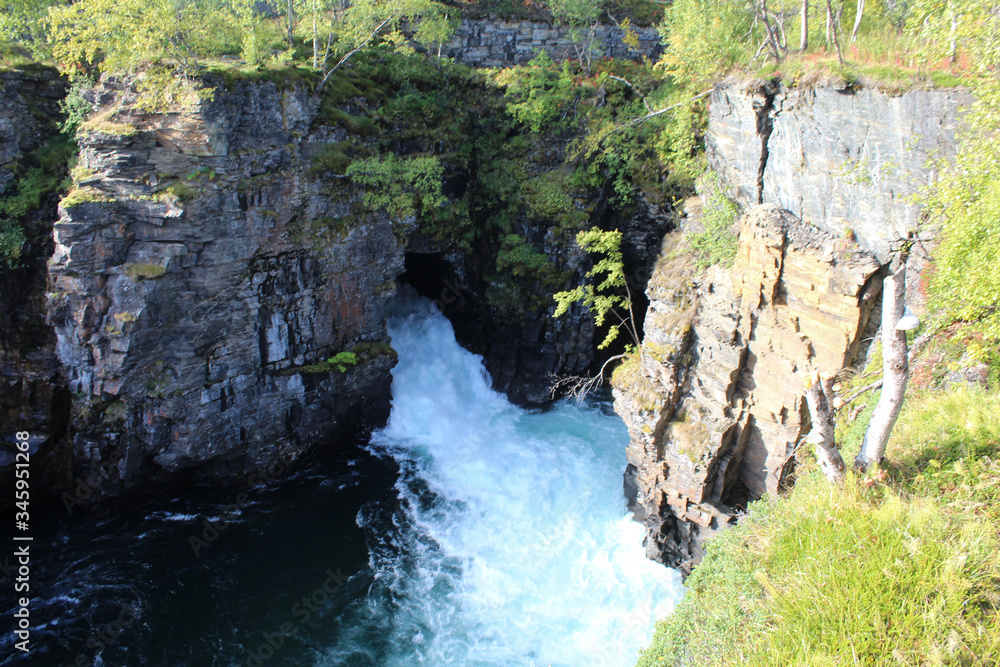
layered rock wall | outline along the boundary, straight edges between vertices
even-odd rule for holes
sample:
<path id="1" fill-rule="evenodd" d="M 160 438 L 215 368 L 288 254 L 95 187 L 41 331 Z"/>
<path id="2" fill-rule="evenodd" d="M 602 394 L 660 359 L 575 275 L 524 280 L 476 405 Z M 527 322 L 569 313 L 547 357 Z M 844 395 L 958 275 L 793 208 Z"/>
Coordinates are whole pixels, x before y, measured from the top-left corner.
<path id="1" fill-rule="evenodd" d="M 732 270 L 716 269 L 700 273 L 691 269 L 690 250 L 679 233 L 669 235 L 647 291 L 651 301 L 642 356 L 615 376 L 615 407 L 630 429 L 631 441 L 628 451 L 634 511 L 647 525 L 649 556 L 688 568 L 701 557 L 705 539 L 729 522 L 736 506 L 779 488 L 789 455 L 811 427 L 803 395 L 803 378 L 812 371 L 834 373 L 850 362 L 874 305 L 880 284 L 878 262 L 857 245 L 808 226 L 772 204 L 752 209 L 743 219 L 738 253 Z"/>
<path id="2" fill-rule="evenodd" d="M 377 219 L 354 225 L 336 222 L 350 210 L 350 200 L 308 175 L 309 156 L 328 142 L 343 139 L 344 130 L 312 126 L 319 101 L 303 85 L 280 89 L 273 83 L 238 82 L 231 91 L 217 90 L 214 99 L 161 115 L 136 111 L 128 88 L 109 85 L 93 93 L 106 115 L 81 136 L 80 167 L 86 170 L 61 205 L 54 233 L 57 248 L 51 261 L 48 314 L 74 403 L 71 443 L 75 475 L 101 494 L 114 494 L 188 473 L 193 480 L 237 481 L 242 472 L 290 459 L 345 435 L 362 422 L 386 417 L 393 354 L 387 343 L 383 308 L 402 269 L 403 246 L 390 221 Z M 324 361 L 346 350 L 356 354 L 357 363 L 342 368 Z"/>
<path id="3" fill-rule="evenodd" d="M 655 58 L 660 52 L 660 37 L 654 27 L 636 27 L 629 29 L 637 41 L 631 45 L 625 43 L 623 30 L 614 26 L 597 26 L 592 33 L 587 29 L 525 21 L 497 21 L 481 19 L 462 19 L 451 41 L 443 47 L 442 54 L 472 67 L 507 67 L 526 63 L 543 51 L 555 60 L 578 57 L 588 49 L 596 57 L 639 59 L 643 57 Z"/>
<path id="4" fill-rule="evenodd" d="M 813 225 L 838 236 L 854 233 L 860 244 L 885 262 L 892 240 L 916 231 L 920 223 L 919 208 L 910 197 L 936 177 L 932 159 L 953 157 L 962 108 L 972 100 L 966 90 L 915 90 L 895 95 L 872 88 L 821 86 L 787 87 L 777 81 L 764 84 L 719 86 L 711 93 L 706 148 L 709 166 L 719 174 L 731 194 L 744 209 L 758 203 L 773 203 Z"/>
<path id="5" fill-rule="evenodd" d="M 649 556 L 688 569 L 702 556 L 705 540 L 732 520 L 734 509 L 779 487 L 792 462 L 791 455 L 811 426 L 803 394 L 803 376 L 812 371 L 833 373 L 855 361 L 861 335 L 878 305 L 882 268 L 902 237 L 915 239 L 910 304 L 920 301 L 916 283 L 926 258 L 927 230 L 918 230 L 921 212 L 910 196 L 935 178 L 933 159 L 953 157 L 962 106 L 971 100 L 962 90 L 912 91 L 897 96 L 876 90 L 826 86 L 789 88 L 777 81 L 750 85 L 723 84 L 712 93 L 706 142 L 710 167 L 720 175 L 723 188 L 747 212 L 741 225 L 738 252 L 732 270 L 697 271 L 686 257 L 690 253 L 680 233 L 668 237 L 647 292 L 650 299 L 642 358 L 616 374 L 616 408 L 631 429 L 626 485 L 636 516 L 647 524 Z M 694 232 L 700 225 L 696 206 L 687 227 Z"/>

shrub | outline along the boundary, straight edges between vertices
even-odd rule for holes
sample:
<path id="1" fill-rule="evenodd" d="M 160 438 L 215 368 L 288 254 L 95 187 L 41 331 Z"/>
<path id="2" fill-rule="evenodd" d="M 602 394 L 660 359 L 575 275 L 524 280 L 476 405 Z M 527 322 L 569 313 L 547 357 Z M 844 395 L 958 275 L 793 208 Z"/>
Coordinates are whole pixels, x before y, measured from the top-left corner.
<path id="1" fill-rule="evenodd" d="M 692 249 L 696 254 L 696 264 L 700 269 L 719 264 L 729 267 L 735 257 L 738 247 L 738 235 L 735 229 L 740 211 L 736 204 L 725 196 L 719 176 L 713 172 L 706 172 L 699 182 L 699 188 L 708 196 L 704 206 L 702 220 L 703 232 L 689 233 L 687 237 Z"/>
<path id="2" fill-rule="evenodd" d="M 384 155 L 357 160 L 348 166 L 346 173 L 354 182 L 366 188 L 363 198 L 364 203 L 371 208 L 385 210 L 393 219 L 400 219 L 441 206 L 447 201 L 441 192 L 443 169 L 438 156 L 421 156 L 401 158 L 389 153 Z"/>

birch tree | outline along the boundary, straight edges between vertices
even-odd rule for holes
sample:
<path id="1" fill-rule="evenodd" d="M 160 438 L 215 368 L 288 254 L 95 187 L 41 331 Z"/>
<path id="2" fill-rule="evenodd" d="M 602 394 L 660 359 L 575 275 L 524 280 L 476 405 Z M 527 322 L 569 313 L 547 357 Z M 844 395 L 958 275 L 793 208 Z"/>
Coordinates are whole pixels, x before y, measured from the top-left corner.
<path id="1" fill-rule="evenodd" d="M 822 376 L 817 372 L 806 378 L 806 398 L 812 421 L 812 428 L 805 441 L 815 445 L 817 459 L 821 470 L 831 481 L 838 482 L 842 480 L 846 472 L 846 465 L 835 442 L 835 431 L 833 407 L 834 403 L 833 376 Z"/>
<path id="2" fill-rule="evenodd" d="M 880 464 L 884 457 L 889 438 L 901 410 L 908 381 L 908 349 L 905 330 L 899 327 L 904 314 L 905 284 L 906 269 L 904 256 L 896 256 L 891 264 L 890 273 L 883 282 L 882 323 L 883 365 L 882 392 L 864 437 L 861 449 L 854 462 L 855 468 L 862 472 L 871 466 Z"/>
<path id="3" fill-rule="evenodd" d="M 800 42 L 800 49 L 803 53 L 808 49 L 808 19 L 809 5 L 808 0 L 802 0 L 800 12 L 800 27 L 801 31 Z"/>
<path id="4" fill-rule="evenodd" d="M 853 44 L 856 40 L 861 23 L 865 7 L 865 0 L 857 0 L 856 14 L 851 36 L 851 41 Z"/>

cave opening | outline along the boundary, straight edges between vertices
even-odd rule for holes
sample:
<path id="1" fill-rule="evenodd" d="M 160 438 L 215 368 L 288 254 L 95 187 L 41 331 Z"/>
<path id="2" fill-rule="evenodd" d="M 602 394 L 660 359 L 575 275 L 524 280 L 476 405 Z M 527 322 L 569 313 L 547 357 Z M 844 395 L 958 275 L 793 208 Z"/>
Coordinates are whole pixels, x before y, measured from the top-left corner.
<path id="1" fill-rule="evenodd" d="M 418 294 L 433 301 L 454 327 L 457 339 L 462 346 L 477 354 L 484 354 L 487 344 L 482 324 L 484 314 L 478 309 L 478 300 L 459 274 L 458 267 L 441 252 L 414 252 L 405 252 L 404 261 L 404 272 L 397 278 L 400 285 L 408 285 L 416 290 Z"/>
<path id="2" fill-rule="evenodd" d="M 399 283 L 411 286 L 422 296 L 435 302 L 450 321 L 453 317 L 467 299 L 466 291 L 460 287 L 460 282 L 453 265 L 445 259 L 441 253 L 429 253 L 407 252 L 404 259 L 404 271 L 398 278 Z"/>

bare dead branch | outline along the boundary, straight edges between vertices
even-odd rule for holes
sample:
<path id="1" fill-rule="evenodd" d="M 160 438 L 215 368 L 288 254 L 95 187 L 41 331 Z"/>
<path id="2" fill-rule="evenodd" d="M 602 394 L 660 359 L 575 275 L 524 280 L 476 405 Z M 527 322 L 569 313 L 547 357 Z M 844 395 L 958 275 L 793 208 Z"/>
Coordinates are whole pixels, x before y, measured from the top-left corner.
<path id="1" fill-rule="evenodd" d="M 842 399 L 845 405 L 850 403 L 866 393 L 872 391 L 881 387 L 883 382 L 881 378 L 879 380 L 860 389 L 848 396 Z"/>
<path id="2" fill-rule="evenodd" d="M 711 93 L 713 89 L 708 89 L 689 99 L 677 103 L 665 108 L 650 113 L 642 117 L 636 118 L 629 122 L 615 129 L 615 131 L 635 126 L 652 118 L 661 115 L 690 102 L 704 97 Z"/>
<path id="3" fill-rule="evenodd" d="M 366 46 L 377 36 L 381 29 L 391 22 L 398 14 L 398 12 L 394 12 L 377 26 L 359 46 L 351 50 L 340 59 L 325 75 L 317 87 L 317 92 L 321 91 L 329 79 L 331 75 L 352 56 L 363 49 Z"/>

